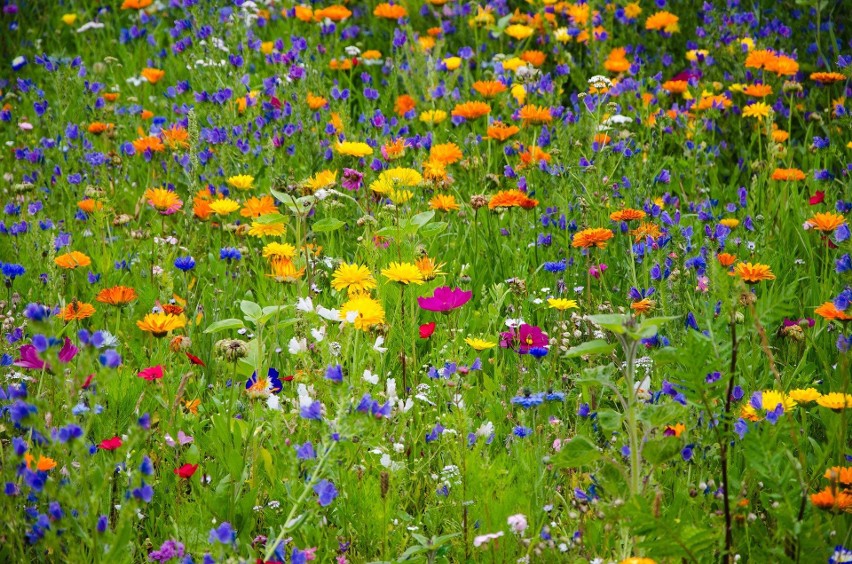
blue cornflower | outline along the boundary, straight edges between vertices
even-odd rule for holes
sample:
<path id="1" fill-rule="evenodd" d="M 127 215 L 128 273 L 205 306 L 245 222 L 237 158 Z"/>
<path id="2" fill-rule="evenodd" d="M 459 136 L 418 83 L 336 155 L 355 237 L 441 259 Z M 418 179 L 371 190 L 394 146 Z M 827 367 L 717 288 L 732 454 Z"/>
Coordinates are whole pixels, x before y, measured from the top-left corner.
<path id="1" fill-rule="evenodd" d="M 524 438 L 532 434 L 533 430 L 531 428 L 518 425 L 513 430 L 513 434 L 520 438 Z"/>
<path id="2" fill-rule="evenodd" d="M 228 262 L 241 260 L 242 256 L 240 251 L 236 248 L 232 247 L 223 247 L 220 251 L 220 260 L 227 260 Z"/>

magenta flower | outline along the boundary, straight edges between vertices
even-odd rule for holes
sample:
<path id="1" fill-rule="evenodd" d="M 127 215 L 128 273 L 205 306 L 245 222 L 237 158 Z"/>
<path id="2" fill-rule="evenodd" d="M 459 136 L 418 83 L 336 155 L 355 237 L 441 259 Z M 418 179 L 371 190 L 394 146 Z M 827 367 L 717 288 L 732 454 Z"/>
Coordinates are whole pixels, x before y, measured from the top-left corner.
<path id="1" fill-rule="evenodd" d="M 356 170 L 348 168 L 344 168 L 341 182 L 342 186 L 348 190 L 353 191 L 359 190 L 361 188 L 363 180 L 363 174 Z"/>
<path id="2" fill-rule="evenodd" d="M 511 331 L 501 333 L 500 347 L 515 350 L 520 354 L 526 354 L 530 353 L 531 349 L 540 348 L 545 348 L 549 345 L 549 341 L 548 337 L 539 327 L 526 324 L 522 324 L 518 329 L 518 334 Z"/>
<path id="3" fill-rule="evenodd" d="M 472 291 L 465 291 L 459 288 L 451 288 L 447 286 L 443 286 L 435 289 L 432 297 L 418 297 L 417 300 L 420 307 L 425 310 L 429 311 L 447 313 L 464 305 L 472 298 Z"/>
<path id="4" fill-rule="evenodd" d="M 49 371 L 52 369 L 47 362 L 40 358 L 38 351 L 35 346 L 28 344 L 22 346 L 19 351 L 21 357 L 16 361 L 14 362 L 14 366 L 30 369 L 41 370 L 45 369 Z"/>

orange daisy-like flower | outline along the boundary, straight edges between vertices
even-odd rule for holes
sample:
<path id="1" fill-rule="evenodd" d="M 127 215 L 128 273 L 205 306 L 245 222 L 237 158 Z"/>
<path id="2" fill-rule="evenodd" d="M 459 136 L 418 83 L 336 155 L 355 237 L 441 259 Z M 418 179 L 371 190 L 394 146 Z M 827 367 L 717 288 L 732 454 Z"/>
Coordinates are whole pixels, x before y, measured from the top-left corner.
<path id="1" fill-rule="evenodd" d="M 328 102 L 326 98 L 319 96 L 315 96 L 308 92 L 307 99 L 307 103 L 309 108 L 314 111 L 327 107 Z"/>
<path id="2" fill-rule="evenodd" d="M 605 248 L 608 240 L 615 236 L 611 230 L 603 228 L 590 228 L 577 232 L 572 239 L 572 247 L 577 248 L 590 248 L 594 247 L 601 248 Z"/>
<path id="3" fill-rule="evenodd" d="M 64 307 L 59 316 L 66 322 L 85 319 L 92 316 L 96 311 L 94 307 L 90 304 L 74 300 Z"/>
<path id="4" fill-rule="evenodd" d="M 182 316 L 177 316 L 164 313 L 148 313 L 143 319 L 136 322 L 137 326 L 143 331 L 151 333 L 155 338 L 162 338 L 171 331 L 180 328 L 185 327 L 186 323 L 186 319 Z"/>
<path id="5" fill-rule="evenodd" d="M 155 84 L 161 80 L 165 76 L 165 72 L 164 70 L 147 67 L 142 70 L 141 74 L 146 80 L 152 84 Z"/>
<path id="6" fill-rule="evenodd" d="M 88 126 L 88 132 L 95 135 L 99 135 L 106 131 L 113 129 L 114 125 L 112 123 L 94 122 Z"/>
<path id="7" fill-rule="evenodd" d="M 489 202 L 488 206 L 490 210 L 501 208 L 522 207 L 526 209 L 530 209 L 538 205 L 537 200 L 531 199 L 523 192 L 519 190 L 503 190 L 492 196 Z"/>
<path id="8" fill-rule="evenodd" d="M 315 21 L 322 21 L 326 19 L 337 22 L 347 19 L 352 15 L 352 12 L 342 5 L 332 5 L 314 12 L 313 16 Z"/>
<path id="9" fill-rule="evenodd" d="M 848 512 L 852 511 L 852 494 L 841 490 L 837 490 L 827 486 L 825 489 L 810 496 L 813 505 L 821 509 L 834 512 Z"/>
<path id="10" fill-rule="evenodd" d="M 852 467 L 843 467 L 835 466 L 825 471 L 824 477 L 834 483 L 838 483 L 847 486 L 852 486 Z"/>
<path id="11" fill-rule="evenodd" d="M 533 145 L 519 155 L 523 168 L 531 165 L 535 165 L 542 161 L 546 162 L 550 162 L 551 158 L 551 155 L 538 146 Z"/>
<path id="12" fill-rule="evenodd" d="M 153 0 L 124 0 L 121 7 L 123 9 L 133 9 L 140 10 L 146 8 L 152 4 Z"/>
<path id="13" fill-rule="evenodd" d="M 103 96 L 104 100 L 111 103 L 117 101 L 120 96 L 120 94 L 116 92 L 107 92 L 109 93 L 104 93 Z"/>
<path id="14" fill-rule="evenodd" d="M 678 24 L 679 20 L 679 17 L 667 11 L 660 11 L 647 18 L 645 28 L 648 30 L 664 31 L 668 33 L 673 33 L 679 30 Z"/>
<path id="15" fill-rule="evenodd" d="M 522 53 L 520 59 L 530 64 L 535 67 L 539 67 L 543 65 L 547 57 L 547 56 L 544 52 L 536 50 L 529 50 Z"/>
<path id="16" fill-rule="evenodd" d="M 601 146 L 605 146 L 610 143 L 611 139 L 606 133 L 596 133 L 593 137 L 593 143 L 596 143 Z"/>
<path id="17" fill-rule="evenodd" d="M 830 84 L 846 80 L 845 75 L 835 72 L 815 72 L 810 75 L 810 79 L 816 82 L 823 84 Z"/>
<path id="18" fill-rule="evenodd" d="M 406 141 L 404 137 L 400 137 L 400 138 L 386 142 L 382 147 L 381 151 L 386 160 L 395 160 L 405 155 Z"/>
<path id="19" fill-rule="evenodd" d="M 701 111 L 711 109 L 727 109 L 732 105 L 732 101 L 725 96 L 720 94 L 721 95 L 706 96 L 702 96 L 698 103 L 695 105 L 696 110 Z"/>
<path id="20" fill-rule="evenodd" d="M 475 91 L 485 98 L 491 98 L 507 90 L 507 86 L 498 81 L 475 81 L 472 86 Z"/>
<path id="21" fill-rule="evenodd" d="M 770 50 L 752 50 L 748 55 L 744 64 L 745 68 L 753 68 L 757 69 L 766 68 L 770 65 L 777 59 L 777 55 Z"/>
<path id="22" fill-rule="evenodd" d="M 149 149 L 152 152 L 160 152 L 165 150 L 164 144 L 158 136 L 147 136 L 145 137 L 141 137 L 133 141 L 132 144 L 137 153 L 142 153 Z"/>
<path id="23" fill-rule="evenodd" d="M 181 209 L 183 203 L 175 192 L 162 188 L 151 188 L 146 190 L 143 196 L 150 205 L 163 215 L 169 215 L 174 213 Z"/>
<path id="24" fill-rule="evenodd" d="M 644 219 L 647 214 L 642 210 L 638 210 L 630 208 L 625 208 L 610 214 L 611 221 L 625 222 Z"/>
<path id="25" fill-rule="evenodd" d="M 641 300 L 632 302 L 629 307 L 637 314 L 644 314 L 649 312 L 653 310 L 656 304 L 654 301 L 647 298 Z"/>
<path id="26" fill-rule="evenodd" d="M 771 60 L 766 66 L 765 69 L 780 76 L 794 76 L 799 70 L 799 66 L 798 62 L 790 57 L 782 55 L 779 55 Z"/>
<path id="27" fill-rule="evenodd" d="M 622 47 L 620 48 L 615 48 L 611 50 L 604 64 L 605 69 L 610 72 L 618 73 L 627 71 L 630 67 L 631 63 L 626 57 L 626 49 Z"/>
<path id="28" fill-rule="evenodd" d="M 725 268 L 729 267 L 736 262 L 736 256 L 732 254 L 723 252 L 718 254 L 717 257 L 718 262 Z"/>
<path id="29" fill-rule="evenodd" d="M 58 465 L 54 459 L 40 455 L 37 461 L 32 454 L 28 452 L 24 454 L 24 458 L 27 468 L 31 470 L 33 469 L 33 462 L 36 461 L 35 469 L 41 472 L 46 472 L 51 470 Z"/>
<path id="30" fill-rule="evenodd" d="M 132 288 L 119 285 L 109 288 L 102 289 L 98 294 L 96 298 L 98 302 L 120 307 L 128 304 L 137 298 L 137 292 Z"/>
<path id="31" fill-rule="evenodd" d="M 255 197 L 252 197 L 245 201 L 241 210 L 240 211 L 240 216 L 254 218 L 277 213 L 277 209 L 275 205 L 274 200 L 271 196 L 266 195 L 259 198 Z"/>
<path id="32" fill-rule="evenodd" d="M 395 20 L 405 17 L 407 14 L 407 10 L 402 6 L 398 4 L 382 3 L 374 8 L 373 15 L 377 17 Z"/>
<path id="33" fill-rule="evenodd" d="M 769 95 L 773 92 L 771 85 L 763 84 L 754 84 L 747 86 L 744 90 L 743 88 L 743 93 L 749 96 L 759 98 L 763 98 Z"/>
<path id="34" fill-rule="evenodd" d="M 736 275 L 749 284 L 753 284 L 767 280 L 774 280 L 775 276 L 768 265 L 758 263 L 742 262 L 736 265 L 732 274 Z"/>
<path id="35" fill-rule="evenodd" d="M 410 111 L 415 109 L 416 105 L 416 102 L 414 98 L 407 94 L 404 94 L 397 97 L 395 101 L 394 108 L 395 113 L 401 117 Z"/>
<path id="36" fill-rule="evenodd" d="M 815 229 L 824 233 L 830 233 L 845 224 L 846 222 L 845 218 L 841 215 L 831 212 L 827 212 L 825 213 L 817 213 L 812 217 L 806 221 L 806 224 Z"/>
<path id="37" fill-rule="evenodd" d="M 459 210 L 460 207 L 453 195 L 448 195 L 438 194 L 429 200 L 429 205 L 430 209 L 447 212 Z"/>
<path id="38" fill-rule="evenodd" d="M 54 260 L 55 264 L 61 268 L 68 269 L 75 269 L 79 267 L 85 267 L 91 265 L 91 259 L 86 255 L 78 251 L 74 251 L 58 256 Z"/>
<path id="39" fill-rule="evenodd" d="M 520 109 L 519 114 L 520 119 L 526 124 L 546 124 L 552 122 L 552 116 L 549 108 L 547 107 L 531 105 L 525 105 Z"/>
<path id="40" fill-rule="evenodd" d="M 77 203 L 77 207 L 86 213 L 90 214 L 97 210 L 103 210 L 103 203 L 99 201 L 92 199 L 87 198 Z"/>
<path id="41" fill-rule="evenodd" d="M 473 120 L 488 114 L 491 112 L 491 106 L 487 103 L 476 101 L 470 101 L 459 104 L 457 104 L 451 113 L 455 117 L 461 117 L 469 120 Z"/>
<path id="42" fill-rule="evenodd" d="M 494 139 L 498 141 L 503 142 L 519 132 L 520 130 L 516 125 L 506 125 L 499 121 L 495 121 L 487 127 L 487 134 L 489 138 Z"/>
<path id="43" fill-rule="evenodd" d="M 671 80 L 663 83 L 662 88 L 668 92 L 674 94 L 681 94 L 687 91 L 688 86 L 688 82 L 683 80 Z"/>
<path id="44" fill-rule="evenodd" d="M 661 236 L 662 232 L 657 224 L 649 222 L 642 223 L 635 229 L 630 232 L 633 236 L 635 242 L 639 242 L 649 238 L 655 240 Z"/>
<path id="45" fill-rule="evenodd" d="M 815 310 L 815 314 L 830 321 L 847 321 L 852 320 L 852 316 L 837 308 L 832 301 L 828 301 L 819 306 Z"/>
<path id="46" fill-rule="evenodd" d="M 451 142 L 432 146 L 429 158 L 430 160 L 439 162 L 445 165 L 456 163 L 463 158 L 463 154 L 460 148 L 454 143 Z"/>
<path id="47" fill-rule="evenodd" d="M 189 148 L 189 132 L 184 128 L 174 123 L 170 128 L 162 130 L 161 133 L 162 138 L 166 146 L 171 149 L 185 149 Z"/>
<path id="48" fill-rule="evenodd" d="M 800 181 L 805 179 L 806 177 L 803 171 L 795 168 L 788 169 L 780 168 L 776 168 L 773 172 L 771 178 L 777 181 Z"/>

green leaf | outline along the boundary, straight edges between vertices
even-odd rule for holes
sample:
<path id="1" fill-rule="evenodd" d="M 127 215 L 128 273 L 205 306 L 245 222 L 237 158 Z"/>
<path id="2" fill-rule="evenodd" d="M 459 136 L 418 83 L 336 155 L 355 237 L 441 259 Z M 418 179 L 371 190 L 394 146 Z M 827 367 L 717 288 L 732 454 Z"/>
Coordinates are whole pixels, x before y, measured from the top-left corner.
<path id="1" fill-rule="evenodd" d="M 682 448 L 682 442 L 679 438 L 671 436 L 647 441 L 642 448 L 642 456 L 649 462 L 653 464 L 658 465 L 670 459 L 679 454 Z"/>
<path id="2" fill-rule="evenodd" d="M 435 223 L 430 223 L 422 228 L 420 231 L 421 236 L 425 238 L 429 238 L 433 237 L 437 235 L 443 231 L 448 227 L 448 223 L 444 222 L 433 222 Z"/>
<path id="3" fill-rule="evenodd" d="M 641 322 L 637 330 L 627 332 L 635 340 L 650 338 L 657 334 L 660 326 L 670 321 L 678 319 L 677 315 L 669 317 L 658 317 L 646 319 Z"/>
<path id="4" fill-rule="evenodd" d="M 586 316 L 587 319 L 602 328 L 617 334 L 624 334 L 627 330 L 624 325 L 629 318 L 625 316 L 617 314 L 603 314 L 599 315 L 592 315 Z"/>
<path id="5" fill-rule="evenodd" d="M 676 402 L 662 404 L 650 405 L 645 406 L 640 413 L 640 419 L 655 427 L 667 425 L 673 425 L 685 419 L 687 415 L 687 411 L 686 407 Z"/>
<path id="6" fill-rule="evenodd" d="M 435 211 L 430 210 L 430 211 L 421 212 L 410 218 L 409 222 L 413 225 L 416 225 L 418 228 L 423 226 L 431 220 L 435 215 Z"/>
<path id="7" fill-rule="evenodd" d="M 587 466 L 601 458 L 601 453 L 596 445 L 583 435 L 577 435 L 568 442 L 564 444 L 558 454 L 553 459 L 555 464 L 559 467 L 576 468 L 582 466 Z"/>
<path id="8" fill-rule="evenodd" d="M 597 420 L 602 430 L 608 432 L 617 431 L 621 426 L 621 414 L 613 410 L 597 410 Z"/>
<path id="9" fill-rule="evenodd" d="M 615 366 L 611 363 L 603 366 L 596 366 L 584 369 L 582 377 L 576 379 L 575 382 L 581 384 L 596 384 L 602 386 L 612 386 L 612 376 L 615 371 Z"/>
<path id="10" fill-rule="evenodd" d="M 567 350 L 564 356 L 568 358 L 575 358 L 581 356 L 588 355 L 607 354 L 615 349 L 615 344 L 608 343 L 601 339 L 591 340 L 571 348 Z"/>
<path id="11" fill-rule="evenodd" d="M 253 302 L 246 300 L 242 300 L 240 303 L 240 308 L 247 318 L 253 321 L 257 321 L 262 315 L 262 308 L 257 304 Z"/>
<path id="12" fill-rule="evenodd" d="M 312 229 L 316 232 L 331 232 L 336 230 L 344 226 L 345 222 L 333 217 L 328 217 L 317 221 L 313 224 Z"/>
<path id="13" fill-rule="evenodd" d="M 205 335 L 206 334 L 216 333 L 224 330 L 245 328 L 244 321 L 237 319 L 225 319 L 213 323 L 204 330 Z"/>

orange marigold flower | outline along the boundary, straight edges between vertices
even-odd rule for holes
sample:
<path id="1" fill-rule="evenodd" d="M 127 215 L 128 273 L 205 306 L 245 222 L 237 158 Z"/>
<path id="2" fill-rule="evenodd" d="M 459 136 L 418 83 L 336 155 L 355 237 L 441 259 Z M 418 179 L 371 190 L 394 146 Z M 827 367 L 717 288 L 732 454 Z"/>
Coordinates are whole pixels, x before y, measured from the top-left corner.
<path id="1" fill-rule="evenodd" d="M 140 10 L 146 8 L 152 4 L 153 0 L 124 0 L 121 7 L 123 9 L 133 9 Z"/>
<path id="2" fill-rule="evenodd" d="M 439 162 L 445 165 L 456 163 L 463 158 L 463 154 L 460 148 L 453 142 L 448 143 L 433 145 L 430 151 L 429 160 Z"/>
<path id="3" fill-rule="evenodd" d="M 103 203 L 99 201 L 92 199 L 85 199 L 77 203 L 77 207 L 86 213 L 89 214 L 93 213 L 94 211 L 103 209 Z"/>
<path id="4" fill-rule="evenodd" d="M 373 12 L 374 16 L 381 18 L 397 20 L 406 16 L 408 11 L 402 6 L 398 4 L 382 3 L 377 5 Z"/>
<path id="5" fill-rule="evenodd" d="M 146 80 L 152 84 L 155 84 L 162 79 L 165 75 L 165 71 L 160 69 L 147 67 L 142 70 L 141 74 Z"/>
<path id="6" fill-rule="evenodd" d="M 550 162 L 551 158 L 551 155 L 538 146 L 533 145 L 519 155 L 523 168 L 531 165 L 535 165 L 542 161 L 546 162 Z"/>
<path id="7" fill-rule="evenodd" d="M 732 101 L 725 96 L 720 94 L 721 95 L 703 96 L 701 98 L 694 108 L 699 111 L 711 109 L 724 109 L 728 108 L 732 105 Z"/>
<path id="8" fill-rule="evenodd" d="M 99 135 L 106 131 L 111 130 L 115 127 L 112 123 L 92 122 L 88 127 L 88 132 L 95 135 Z"/>
<path id="9" fill-rule="evenodd" d="M 189 132 L 184 128 L 177 124 L 174 124 L 169 128 L 161 130 L 161 135 L 166 146 L 171 149 L 185 149 L 189 148 Z"/>
<path id="10" fill-rule="evenodd" d="M 717 257 L 718 262 L 724 267 L 726 268 L 732 265 L 736 262 L 736 256 L 732 254 L 723 252 L 718 254 Z"/>
<path id="11" fill-rule="evenodd" d="M 748 55 L 744 64 L 745 68 L 753 68 L 758 69 L 765 68 L 774 62 L 777 58 L 776 54 L 770 50 L 752 50 Z"/>
<path id="12" fill-rule="evenodd" d="M 416 102 L 414 98 L 407 94 L 403 94 L 396 98 L 394 106 L 394 110 L 397 115 L 401 117 L 416 108 Z"/>
<path id="13" fill-rule="evenodd" d="M 137 153 L 142 153 L 149 149 L 152 152 L 159 152 L 164 151 L 165 147 L 163 143 L 158 136 L 145 136 L 133 141 L 132 144 Z"/>
<path id="14" fill-rule="evenodd" d="M 209 200 L 196 196 L 193 200 L 193 215 L 200 220 L 205 221 L 209 219 L 213 213 Z"/>
<path id="15" fill-rule="evenodd" d="M 642 210 L 638 210 L 630 208 L 625 208 L 610 214 L 611 221 L 624 222 L 644 219 L 647 214 Z"/>
<path id="16" fill-rule="evenodd" d="M 659 226 L 651 222 L 645 222 L 640 224 L 637 228 L 631 231 L 631 235 L 633 235 L 635 243 L 645 240 L 646 238 L 657 239 L 662 235 L 662 231 L 660 230 Z"/>
<path id="17" fill-rule="evenodd" d="M 852 320 L 852 316 L 837 308 L 832 301 L 828 301 L 819 306 L 815 310 L 815 314 L 820 316 L 828 320 L 847 321 Z"/>
<path id="18" fill-rule="evenodd" d="M 733 274 L 739 277 L 744 281 L 750 284 L 754 284 L 766 280 L 774 280 L 775 276 L 768 265 L 758 263 L 742 262 L 735 266 Z"/>
<path id="19" fill-rule="evenodd" d="M 144 120 L 148 120 L 154 117 L 154 113 L 152 111 L 143 109 L 140 114 L 141 119 Z"/>
<path id="20" fill-rule="evenodd" d="M 321 21 L 327 18 L 329 20 L 338 22 L 349 18 L 352 14 L 352 12 L 342 5 L 332 5 L 314 12 L 313 16 L 315 21 Z"/>
<path id="21" fill-rule="evenodd" d="M 92 316 L 96 311 L 94 307 L 90 304 L 74 300 L 64 307 L 59 316 L 66 322 L 85 319 Z"/>
<path id="22" fill-rule="evenodd" d="M 491 98 L 507 90 L 507 86 L 501 82 L 492 80 L 490 81 L 477 81 L 473 83 L 472 88 L 478 93 L 485 98 Z"/>
<path id="23" fill-rule="evenodd" d="M 603 228 L 590 228 L 577 232 L 572 239 L 572 247 L 577 248 L 584 248 L 588 249 L 593 247 L 602 248 L 606 247 L 607 243 L 614 235 L 611 230 Z"/>
<path id="24" fill-rule="evenodd" d="M 773 172 L 771 178 L 778 181 L 799 181 L 804 180 L 806 176 L 803 171 L 795 168 L 788 169 L 776 168 Z"/>
<path id="25" fill-rule="evenodd" d="M 593 138 L 593 143 L 596 143 L 601 146 L 604 146 L 611 142 L 611 138 L 605 133 L 596 133 Z"/>
<path id="26" fill-rule="evenodd" d="M 271 196 L 266 195 L 259 198 L 255 197 L 252 197 L 245 201 L 241 210 L 240 211 L 240 216 L 254 218 L 277 213 L 277 209 L 275 205 L 274 200 Z"/>
<path id="27" fill-rule="evenodd" d="M 541 51 L 535 50 L 530 50 L 522 53 L 520 58 L 524 61 L 534 66 L 535 67 L 539 67 L 543 65 L 546 59 L 547 55 Z"/>
<path id="28" fill-rule="evenodd" d="M 626 49 L 622 47 L 618 48 L 615 48 L 611 50 L 604 64 L 604 68 L 608 71 L 618 73 L 627 71 L 631 67 L 631 62 L 626 57 Z"/>
<path id="29" fill-rule="evenodd" d="M 508 139 L 519 132 L 520 130 L 517 126 L 504 124 L 500 121 L 496 121 L 489 125 L 487 129 L 487 134 L 489 138 L 502 142 Z"/>
<path id="30" fill-rule="evenodd" d="M 844 491 L 829 487 L 826 487 L 825 489 L 810 496 L 813 505 L 821 509 L 834 512 L 848 512 L 852 511 L 852 494 Z"/>
<path id="31" fill-rule="evenodd" d="M 308 92 L 307 99 L 307 104 L 310 109 L 315 111 L 325 107 L 328 103 L 326 98 L 319 96 L 315 96 Z"/>
<path id="32" fill-rule="evenodd" d="M 840 73 L 834 72 L 815 72 L 810 75 L 810 79 L 816 82 L 823 84 L 831 84 L 837 82 L 846 80 L 846 76 Z"/>
<path id="33" fill-rule="evenodd" d="M 104 100 L 111 103 L 117 101 L 120 96 L 120 94 L 116 92 L 110 92 L 108 93 L 104 93 L 103 96 Z"/>
<path id="34" fill-rule="evenodd" d="M 549 108 L 547 107 L 531 105 L 525 105 L 520 109 L 519 114 L 520 119 L 526 124 L 546 124 L 552 122 L 552 116 Z"/>
<path id="35" fill-rule="evenodd" d="M 782 143 L 786 141 L 789 137 L 789 133 L 786 131 L 777 129 L 772 131 L 771 135 L 774 142 L 778 143 Z"/>
<path id="36" fill-rule="evenodd" d="M 674 94 L 681 94 L 687 91 L 688 87 L 688 82 L 683 80 L 671 80 L 663 83 L 662 88 L 668 92 Z"/>
<path id="37" fill-rule="evenodd" d="M 754 84 L 747 86 L 744 90 L 743 88 L 743 93 L 749 96 L 759 98 L 763 98 L 769 95 L 773 92 L 771 85 L 763 84 Z"/>
<path id="38" fill-rule="evenodd" d="M 97 295 L 96 299 L 98 302 L 121 307 L 133 301 L 137 298 L 137 292 L 132 288 L 119 285 L 109 288 L 102 289 Z"/>
<path id="39" fill-rule="evenodd" d="M 780 76 L 791 76 L 796 74 L 799 70 L 799 65 L 796 60 L 783 55 L 779 55 L 771 60 L 766 66 L 766 70 L 773 72 Z"/>
<path id="40" fill-rule="evenodd" d="M 841 215 L 831 212 L 827 212 L 825 213 L 817 213 L 812 217 L 806 221 L 806 224 L 815 229 L 826 234 L 832 232 L 846 223 L 845 218 Z"/>
<path id="41" fill-rule="evenodd" d="M 481 117 L 490 113 L 491 109 L 490 105 L 486 103 L 477 101 L 470 101 L 455 105 L 457 106 L 451 111 L 453 116 L 471 120 Z"/>
<path id="42" fill-rule="evenodd" d="M 648 17 L 646 21 L 645 28 L 648 30 L 664 31 L 668 33 L 673 33 L 679 30 L 678 24 L 679 20 L 679 17 L 667 11 L 660 11 Z"/>
<path id="43" fill-rule="evenodd" d="M 656 302 L 647 298 L 641 300 L 632 302 L 629 308 L 633 309 L 636 314 L 644 314 L 649 312 L 653 310 L 656 304 Z"/>
<path id="44" fill-rule="evenodd" d="M 91 265 L 91 259 L 86 255 L 78 251 L 71 251 L 71 252 L 58 256 L 54 260 L 55 264 L 61 268 L 68 269 L 75 269 L 79 267 L 85 267 Z"/>
<path id="45" fill-rule="evenodd" d="M 57 464 L 54 459 L 40 455 L 35 465 L 35 469 L 42 472 L 46 472 L 55 468 Z M 24 458 L 27 468 L 31 470 L 33 469 L 33 461 L 36 459 L 28 452 L 24 454 Z"/>
<path id="46" fill-rule="evenodd" d="M 538 201 L 530 198 L 522 191 L 514 189 L 515 190 L 502 190 L 490 198 L 488 206 L 490 210 L 501 208 L 521 207 L 525 209 L 531 209 L 538 205 Z"/>
<path id="47" fill-rule="evenodd" d="M 447 212 L 459 210 L 461 208 L 452 194 L 448 195 L 438 194 L 429 200 L 429 205 L 430 209 Z"/>
<path id="48" fill-rule="evenodd" d="M 852 467 L 843 467 L 835 466 L 825 471 L 824 477 L 834 483 L 838 483 L 847 486 L 852 486 Z"/>

